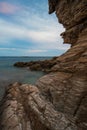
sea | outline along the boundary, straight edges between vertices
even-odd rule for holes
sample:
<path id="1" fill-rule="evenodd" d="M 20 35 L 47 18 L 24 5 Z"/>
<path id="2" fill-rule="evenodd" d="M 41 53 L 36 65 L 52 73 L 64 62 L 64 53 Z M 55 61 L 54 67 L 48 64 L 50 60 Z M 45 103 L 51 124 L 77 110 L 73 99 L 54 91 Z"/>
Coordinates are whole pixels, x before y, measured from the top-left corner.
<path id="1" fill-rule="evenodd" d="M 31 71 L 27 68 L 18 68 L 13 66 L 14 63 L 19 62 L 23 62 L 36 61 L 41 60 L 50 59 L 53 57 L 0 57 L 0 100 L 1 100 L 5 92 L 6 87 L 10 84 L 16 82 L 24 83 L 35 84 L 38 79 L 42 76 L 46 74 L 45 73 L 40 71 Z"/>

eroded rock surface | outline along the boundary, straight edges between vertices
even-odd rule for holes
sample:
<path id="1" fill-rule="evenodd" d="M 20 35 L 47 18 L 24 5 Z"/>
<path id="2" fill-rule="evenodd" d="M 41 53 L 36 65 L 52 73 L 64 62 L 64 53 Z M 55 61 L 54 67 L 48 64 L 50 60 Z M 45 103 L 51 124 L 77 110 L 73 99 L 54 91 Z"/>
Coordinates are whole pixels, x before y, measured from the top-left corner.
<path id="1" fill-rule="evenodd" d="M 37 87 L 30 85 L 24 84 L 22 85 L 18 83 L 12 84 L 14 85 L 9 86 L 8 91 L 7 89 L 8 94 L 6 94 L 3 101 L 1 105 L 2 105 L 0 112 L 0 130 L 60 130 L 60 128 L 68 130 L 68 129 L 75 130 L 76 128 L 76 126 L 68 120 L 64 114 L 56 111 L 54 107 L 50 102 L 46 101 L 42 95 L 41 94 Z M 4 109 L 4 113 L 3 111 Z"/>
<path id="2" fill-rule="evenodd" d="M 16 67 L 27 67 L 31 70 L 33 71 L 33 70 L 37 71 L 50 72 L 52 67 L 57 64 L 57 59 L 56 61 L 57 57 L 55 57 L 49 60 L 37 61 L 23 62 L 17 62 L 13 65 Z"/>
<path id="3" fill-rule="evenodd" d="M 64 54 L 62 56 L 58 57 L 54 60 L 55 64 L 51 66 L 50 71 L 50 73 L 42 77 L 37 81 L 36 86 L 29 85 L 25 84 L 23 85 L 16 83 L 10 86 L 6 92 L 5 96 L 2 101 L 0 109 L 0 130 L 87 130 L 87 0 L 53 0 L 55 1 L 49 0 L 49 13 L 51 13 L 56 12 L 59 22 L 63 24 L 66 29 L 66 30 L 62 35 L 64 39 L 64 42 L 67 43 L 71 44 L 71 48 Z"/>

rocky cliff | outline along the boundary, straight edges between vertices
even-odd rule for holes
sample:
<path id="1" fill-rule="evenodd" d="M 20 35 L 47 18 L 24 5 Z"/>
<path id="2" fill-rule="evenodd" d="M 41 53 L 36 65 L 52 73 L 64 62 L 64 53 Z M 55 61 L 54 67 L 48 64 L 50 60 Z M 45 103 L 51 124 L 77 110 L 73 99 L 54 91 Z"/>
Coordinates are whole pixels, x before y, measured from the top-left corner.
<path id="1" fill-rule="evenodd" d="M 55 64 L 52 65 L 50 69 L 50 73 L 41 78 L 37 81 L 36 86 L 29 85 L 25 84 L 23 85 L 18 83 L 14 83 L 14 84 L 9 86 L 3 99 L 0 108 L 0 130 L 87 130 L 87 0 L 49 0 L 49 13 L 51 13 L 55 12 L 59 22 L 62 23 L 66 30 L 65 32 L 61 34 L 64 40 L 64 43 L 68 43 L 71 44 L 71 47 L 66 53 L 59 57 L 55 59 Z"/>

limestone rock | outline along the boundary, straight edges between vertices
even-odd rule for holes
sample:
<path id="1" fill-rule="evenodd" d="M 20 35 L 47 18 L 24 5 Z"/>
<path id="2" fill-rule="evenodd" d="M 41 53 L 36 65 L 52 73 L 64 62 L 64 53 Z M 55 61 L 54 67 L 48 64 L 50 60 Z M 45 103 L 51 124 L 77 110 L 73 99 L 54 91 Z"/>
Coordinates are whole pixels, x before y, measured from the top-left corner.
<path id="1" fill-rule="evenodd" d="M 18 66 L 26 67 L 27 66 L 34 68 L 36 63 L 36 68 L 48 70 L 49 72 L 50 73 L 40 78 L 37 82 L 35 86 L 25 84 L 23 85 L 16 83 L 10 86 L 7 90 L 0 107 L 0 130 L 87 130 L 87 0 L 49 0 L 49 13 L 53 13 L 55 11 L 59 21 L 66 29 L 64 33 L 62 35 L 64 39 L 64 42 L 67 43 L 71 44 L 71 48 L 65 53 L 59 57 L 57 57 L 51 60 L 45 61 L 34 62 L 26 63 L 22 63 L 22 65 L 19 64 Z"/>
<path id="2" fill-rule="evenodd" d="M 75 130 L 76 128 L 76 126 L 68 120 L 64 114 L 62 113 L 57 112 L 54 108 L 54 107 L 50 102 L 46 101 L 42 95 L 41 96 L 40 92 L 37 87 L 25 84 L 24 85 L 14 86 L 14 84 L 10 87 L 12 88 L 8 88 L 8 94 L 6 94 L 4 98 L 4 102 L 2 102 L 0 110 L 0 130 L 36 130 L 60 130 L 60 126 L 62 130 L 64 130 L 66 127 L 66 130 L 71 129 L 71 130 Z M 15 96 L 15 89 L 16 91 L 18 96 Z M 10 93 L 11 97 L 9 95 Z"/>

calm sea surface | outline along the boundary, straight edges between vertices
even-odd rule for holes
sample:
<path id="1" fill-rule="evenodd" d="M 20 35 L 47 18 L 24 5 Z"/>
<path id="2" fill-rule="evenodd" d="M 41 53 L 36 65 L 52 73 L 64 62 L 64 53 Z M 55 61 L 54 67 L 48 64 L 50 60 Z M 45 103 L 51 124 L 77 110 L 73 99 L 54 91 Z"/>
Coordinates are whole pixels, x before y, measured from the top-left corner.
<path id="1" fill-rule="evenodd" d="M 12 65 L 16 62 L 24 61 L 25 62 L 32 61 L 43 60 L 52 58 L 50 57 L 0 57 L 0 99 L 1 99 L 5 91 L 5 88 L 8 84 L 16 82 L 26 83 L 35 84 L 35 83 L 40 77 L 44 75 L 44 74 L 43 72 L 31 71 L 26 68 L 17 68 Z"/>

